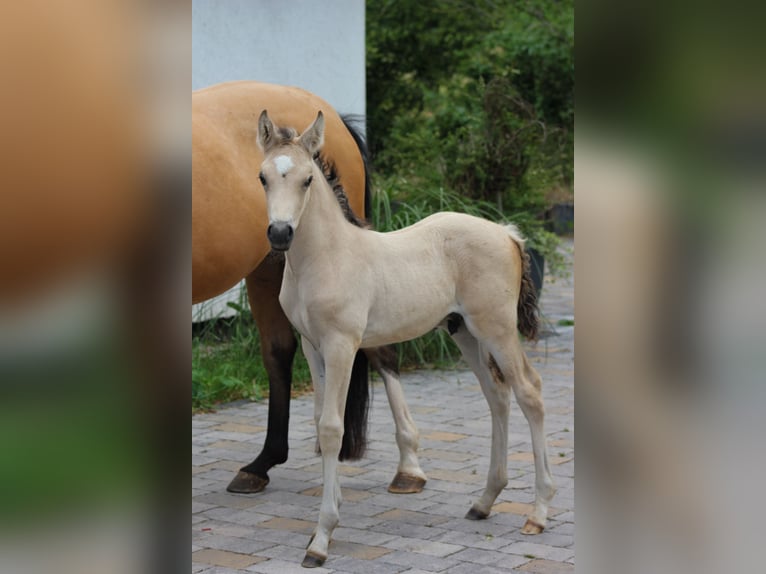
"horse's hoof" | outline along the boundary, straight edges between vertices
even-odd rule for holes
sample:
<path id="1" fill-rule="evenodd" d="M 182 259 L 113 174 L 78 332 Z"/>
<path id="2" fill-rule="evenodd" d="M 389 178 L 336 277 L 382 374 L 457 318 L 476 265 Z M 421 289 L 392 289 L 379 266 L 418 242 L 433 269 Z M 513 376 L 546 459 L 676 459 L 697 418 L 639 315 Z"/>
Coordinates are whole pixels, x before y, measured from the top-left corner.
<path id="1" fill-rule="evenodd" d="M 322 566 L 326 560 L 327 557 L 311 552 L 307 552 L 302 562 L 302 567 L 309 568 L 313 568 Z"/>
<path id="2" fill-rule="evenodd" d="M 398 472 L 392 481 L 388 488 L 388 491 L 395 494 L 409 494 L 421 492 L 426 482 L 426 479 L 404 473 Z"/>
<path id="3" fill-rule="evenodd" d="M 527 535 L 534 535 L 542 533 L 545 527 L 538 523 L 528 518 L 525 524 L 521 529 L 521 533 Z"/>
<path id="4" fill-rule="evenodd" d="M 490 514 L 479 510 L 474 507 L 472 507 L 465 516 L 466 519 L 473 520 L 482 520 L 487 518 Z"/>
<path id="5" fill-rule="evenodd" d="M 227 487 L 226 490 L 233 493 L 253 494 L 263 491 L 269 482 L 269 479 L 261 477 L 255 474 L 240 470 Z"/>

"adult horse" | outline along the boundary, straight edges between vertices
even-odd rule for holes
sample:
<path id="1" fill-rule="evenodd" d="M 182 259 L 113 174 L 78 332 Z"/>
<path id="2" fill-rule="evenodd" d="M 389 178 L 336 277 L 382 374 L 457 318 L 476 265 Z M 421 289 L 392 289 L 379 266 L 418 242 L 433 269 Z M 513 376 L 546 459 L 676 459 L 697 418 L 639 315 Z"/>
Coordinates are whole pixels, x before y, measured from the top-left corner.
<path id="1" fill-rule="evenodd" d="M 267 435 L 263 450 L 254 461 L 242 468 L 227 487 L 230 492 L 253 493 L 263 490 L 269 481 L 268 469 L 287 460 L 291 373 L 297 342 L 291 326 L 278 301 L 284 266 L 284 255 L 272 253 L 267 237 L 268 218 L 264 191 L 258 178 L 263 155 L 257 144 L 258 117 L 265 108 L 281 124 L 303 129 L 322 111 L 326 119 L 326 144 L 320 162 L 350 220 L 355 220 L 354 213 L 368 215 L 369 189 L 364 142 L 326 101 L 302 89 L 247 81 L 220 84 L 192 93 L 192 159 L 193 163 L 192 238 L 192 303 L 200 302 L 224 292 L 245 277 L 251 311 L 260 334 L 263 360 L 269 377 L 269 407 Z M 382 375 L 396 425 L 396 438 L 400 451 L 400 463 L 389 490 L 400 493 L 419 492 L 427 480 L 417 460 L 418 432 L 408 411 L 398 378 L 398 367 L 389 347 L 357 354 L 346 409 L 346 420 L 341 459 L 359 458 L 364 450 L 368 393 L 367 361 Z"/>

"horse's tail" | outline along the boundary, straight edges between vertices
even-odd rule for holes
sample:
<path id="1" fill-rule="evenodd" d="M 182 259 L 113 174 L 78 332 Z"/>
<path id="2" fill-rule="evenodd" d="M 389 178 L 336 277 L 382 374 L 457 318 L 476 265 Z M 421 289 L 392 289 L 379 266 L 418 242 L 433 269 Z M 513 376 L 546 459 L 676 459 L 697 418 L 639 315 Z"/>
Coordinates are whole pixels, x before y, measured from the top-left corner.
<path id="1" fill-rule="evenodd" d="M 369 406 L 369 365 L 368 358 L 361 349 L 357 351 L 352 370 L 344 415 L 344 431 L 339 460 L 358 460 L 364 455 L 367 444 L 367 425 Z"/>
<path id="2" fill-rule="evenodd" d="M 525 337 L 531 340 L 537 340 L 539 325 L 539 312 L 537 294 L 532 278 L 530 258 L 525 249 L 525 240 L 518 230 L 514 225 L 507 225 L 506 228 L 511 239 L 515 244 L 519 251 L 522 262 L 522 272 L 519 297 L 517 304 L 518 329 Z"/>
<path id="3" fill-rule="evenodd" d="M 364 116 L 356 114 L 343 114 L 341 118 L 346 128 L 353 138 L 358 148 L 363 161 L 365 176 L 364 205 L 365 212 L 362 217 L 368 220 L 371 216 L 371 184 L 369 151 L 365 137 L 362 132 L 364 128 L 365 122 Z"/>

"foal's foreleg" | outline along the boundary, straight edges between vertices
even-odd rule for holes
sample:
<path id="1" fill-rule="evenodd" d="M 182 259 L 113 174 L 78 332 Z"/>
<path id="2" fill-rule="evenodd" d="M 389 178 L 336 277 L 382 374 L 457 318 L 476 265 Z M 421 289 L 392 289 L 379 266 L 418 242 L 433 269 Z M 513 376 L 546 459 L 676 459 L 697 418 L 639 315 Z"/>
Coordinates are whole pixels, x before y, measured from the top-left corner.
<path id="1" fill-rule="evenodd" d="M 510 403 L 510 389 L 507 382 L 493 376 L 489 368 L 489 357 L 487 351 L 481 348 L 476 338 L 462 325 L 452 336 L 460 349 L 464 358 L 477 377 L 490 409 L 492 424 L 490 464 L 485 490 L 479 500 L 475 502 L 466 515 L 468 519 L 476 520 L 488 517 L 494 501 L 507 484 L 508 423 Z"/>
<path id="2" fill-rule="evenodd" d="M 322 565 L 327 557 L 329 544 L 332 533 L 339 521 L 339 507 L 341 500 L 341 493 L 337 475 L 339 457 L 344 429 L 343 418 L 355 353 L 357 349 L 354 344 L 344 339 L 322 342 L 322 352 L 325 368 L 325 389 L 321 415 L 318 426 L 323 465 L 323 493 L 318 524 L 302 564 L 305 567 L 314 567 Z"/>
<path id="3" fill-rule="evenodd" d="M 314 416 L 317 435 L 317 447 L 319 450 L 319 423 L 324 399 L 325 377 L 325 373 L 324 362 L 321 355 L 305 337 L 301 338 L 302 349 L 308 363 L 311 374 L 314 393 Z"/>
<path id="4" fill-rule="evenodd" d="M 417 454 L 419 442 L 419 432 L 408 408 L 399 377 L 398 362 L 394 345 L 380 348 L 365 349 L 371 364 L 383 379 L 389 403 L 396 427 L 396 440 L 400 454 L 400 460 L 396 475 L 388 488 L 389 492 L 400 494 L 416 493 L 421 492 L 427 480 L 426 476 L 420 466 Z"/>

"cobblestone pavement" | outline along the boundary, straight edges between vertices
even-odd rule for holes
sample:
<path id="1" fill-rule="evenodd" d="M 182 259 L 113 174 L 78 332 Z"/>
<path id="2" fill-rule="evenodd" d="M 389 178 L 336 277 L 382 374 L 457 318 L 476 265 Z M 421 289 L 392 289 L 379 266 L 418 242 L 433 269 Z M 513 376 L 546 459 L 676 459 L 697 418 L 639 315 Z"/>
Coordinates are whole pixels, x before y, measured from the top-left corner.
<path id="1" fill-rule="evenodd" d="M 534 497 L 534 473 L 528 425 L 514 401 L 511 412 L 508 462 L 510 483 L 500 495 L 488 520 L 476 522 L 462 518 L 483 490 L 489 462 L 490 420 L 487 404 L 471 371 L 414 371 L 401 376 L 405 394 L 421 434 L 419 456 L 429 480 L 421 494 L 395 495 L 386 492 L 399 460 L 394 438 L 394 427 L 382 383 L 375 382 L 370 420 L 368 453 L 363 460 L 339 466 L 344 503 L 325 567 L 313 571 L 370 574 L 441 572 L 449 574 L 488 574 L 507 572 L 557 573 L 574 571 L 574 326 L 574 280 L 546 281 L 541 306 L 549 336 L 525 348 L 542 377 L 551 468 L 558 491 L 553 500 L 546 532 L 534 537 L 519 533 Z M 267 403 L 240 404 L 220 409 L 217 413 L 196 415 L 192 420 L 192 572 L 208 574 L 256 573 L 269 574 L 305 573 L 300 564 L 319 513 L 321 490 L 321 459 L 316 454 L 312 396 L 294 399 L 291 412 L 289 461 L 270 471 L 271 482 L 264 492 L 254 495 L 230 495 L 224 489 L 237 470 L 259 452 L 266 435 Z"/>

